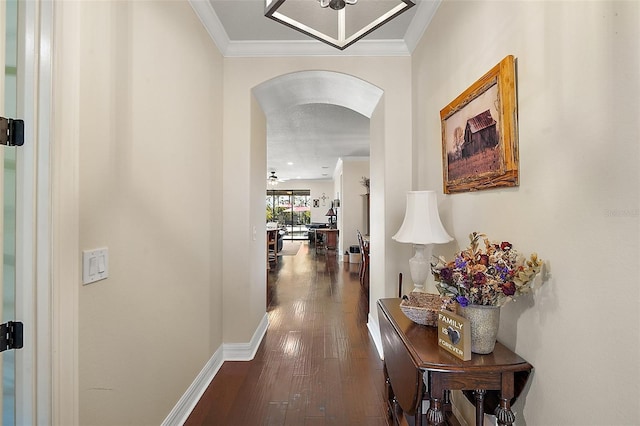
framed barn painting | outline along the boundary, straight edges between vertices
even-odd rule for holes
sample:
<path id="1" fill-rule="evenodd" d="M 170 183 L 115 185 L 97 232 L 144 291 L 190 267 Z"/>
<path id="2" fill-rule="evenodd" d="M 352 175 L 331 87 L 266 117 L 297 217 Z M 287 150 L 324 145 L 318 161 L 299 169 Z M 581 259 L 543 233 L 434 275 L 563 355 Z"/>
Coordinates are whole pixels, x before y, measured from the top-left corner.
<path id="1" fill-rule="evenodd" d="M 481 190 L 500 187 L 513 187 L 519 185 L 518 161 L 517 112 L 515 70 L 515 59 L 510 54 L 448 105 L 440 112 L 442 132 L 443 186 L 444 193 L 456 193 Z"/>

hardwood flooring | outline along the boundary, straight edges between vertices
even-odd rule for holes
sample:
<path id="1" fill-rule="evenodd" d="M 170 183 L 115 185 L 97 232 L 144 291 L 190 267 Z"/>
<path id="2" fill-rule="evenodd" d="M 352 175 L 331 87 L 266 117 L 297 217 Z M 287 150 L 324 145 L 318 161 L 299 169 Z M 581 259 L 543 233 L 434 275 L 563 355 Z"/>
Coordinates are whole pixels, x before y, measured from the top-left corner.
<path id="1" fill-rule="evenodd" d="M 383 371 L 383 366 L 366 326 L 369 302 L 359 286 L 359 265 L 338 262 L 331 251 L 328 256 L 321 252 L 317 254 L 305 243 L 295 256 L 280 256 L 277 266 L 268 271 L 268 329 L 254 359 L 247 362 L 225 362 L 186 422 L 186 426 L 207 425 L 387 425 Z"/>

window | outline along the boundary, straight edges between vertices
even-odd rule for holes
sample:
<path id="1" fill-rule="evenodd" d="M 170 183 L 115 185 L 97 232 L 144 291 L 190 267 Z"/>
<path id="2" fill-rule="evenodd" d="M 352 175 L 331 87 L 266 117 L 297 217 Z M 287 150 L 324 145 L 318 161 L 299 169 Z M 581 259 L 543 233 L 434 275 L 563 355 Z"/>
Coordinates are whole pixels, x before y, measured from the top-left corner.
<path id="1" fill-rule="evenodd" d="M 266 196 L 266 222 L 276 222 L 285 233 L 284 239 L 308 239 L 308 228 L 305 226 L 311 222 L 310 199 L 310 190 L 268 190 Z"/>

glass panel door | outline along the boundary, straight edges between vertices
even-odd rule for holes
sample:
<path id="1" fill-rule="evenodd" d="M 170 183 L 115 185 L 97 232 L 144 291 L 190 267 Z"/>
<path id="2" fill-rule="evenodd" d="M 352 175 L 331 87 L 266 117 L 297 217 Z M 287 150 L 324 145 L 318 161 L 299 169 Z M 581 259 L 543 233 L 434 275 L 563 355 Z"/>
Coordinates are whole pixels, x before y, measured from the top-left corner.
<path id="1" fill-rule="evenodd" d="M 1 286 L 2 302 L 0 306 L 0 322 L 3 323 L 15 320 L 15 282 L 16 270 L 15 266 L 16 216 L 16 147 L 0 146 L 0 181 L 0 190 L 3 200 L 3 208 L 0 212 L 0 224 L 2 231 L 1 247 L 3 258 L 1 269 L 2 282 Z M 2 116 L 6 117 L 15 118 L 17 111 L 17 60 L 18 0 L 5 0 L 0 7 L 4 8 L 2 16 L 2 20 L 5 24 L 0 36 L 0 46 L 4 46 L 2 70 L 0 77 L 0 95 L 3 99 Z M 15 350 L 8 350 L 0 354 L 0 368 L 2 372 L 2 381 L 0 387 L 0 410 L 2 414 L 2 425 L 8 426 L 15 425 Z"/>
<path id="2" fill-rule="evenodd" d="M 308 239 L 308 229 L 306 225 L 310 224 L 311 220 L 310 203 L 310 190 L 274 190 L 267 190 L 266 205 L 267 222 L 276 222 L 281 230 L 284 234 L 283 238 L 291 240 L 304 240 Z"/>
<path id="3" fill-rule="evenodd" d="M 290 195 L 290 202 L 292 206 L 291 213 L 291 219 L 288 225 L 290 230 L 291 239 L 308 239 L 308 234 L 307 236 L 308 229 L 306 225 L 310 224 L 310 198 L 309 191 L 303 192 L 299 191 Z"/>

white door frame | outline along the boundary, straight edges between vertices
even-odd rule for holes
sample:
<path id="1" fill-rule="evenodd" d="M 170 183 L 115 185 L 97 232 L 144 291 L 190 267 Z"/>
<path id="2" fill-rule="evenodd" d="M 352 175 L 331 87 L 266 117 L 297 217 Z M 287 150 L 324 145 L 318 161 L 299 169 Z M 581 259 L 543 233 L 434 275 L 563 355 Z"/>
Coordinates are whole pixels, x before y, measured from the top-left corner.
<path id="1" fill-rule="evenodd" d="M 19 41 L 21 48 L 18 53 L 18 114 L 25 122 L 25 145 L 18 149 L 17 159 L 16 286 L 16 318 L 24 323 L 24 348 L 16 351 L 16 424 L 52 424 L 51 383 L 51 359 L 52 323 L 50 258 L 51 254 L 50 199 L 50 113 L 52 68 L 51 63 L 53 4 L 49 1 L 37 1 L 19 2 Z"/>

